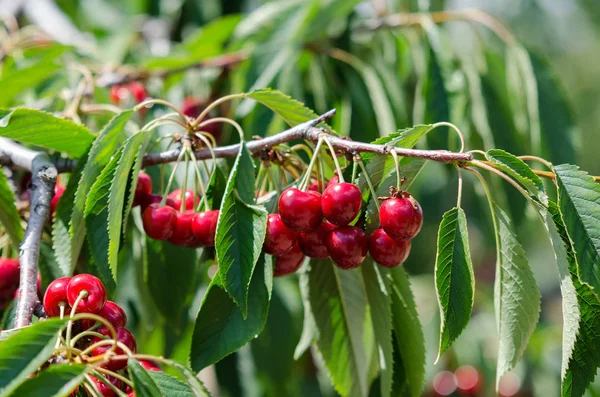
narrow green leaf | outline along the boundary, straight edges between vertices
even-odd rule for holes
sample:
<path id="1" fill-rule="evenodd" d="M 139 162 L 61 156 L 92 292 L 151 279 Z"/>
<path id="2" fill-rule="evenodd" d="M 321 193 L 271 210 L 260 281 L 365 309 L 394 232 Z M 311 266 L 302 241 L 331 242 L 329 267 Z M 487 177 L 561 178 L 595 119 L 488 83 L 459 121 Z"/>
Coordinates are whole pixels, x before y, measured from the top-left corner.
<path id="1" fill-rule="evenodd" d="M 15 205 L 15 195 L 10 186 L 4 173 L 0 168 L 0 222 L 7 232 L 11 239 L 15 244 L 19 244 L 22 240 L 24 231 L 20 221 L 20 217 Z"/>
<path id="2" fill-rule="evenodd" d="M 0 396 L 8 396 L 45 362 L 52 355 L 59 331 L 65 324 L 67 320 L 51 319 L 19 330 L 0 343 Z"/>
<path id="3" fill-rule="evenodd" d="M 133 358 L 129 358 L 127 367 L 132 381 L 134 385 L 134 389 L 136 397 L 162 397 L 163 395 L 158 387 L 147 371 L 142 367 L 138 361 Z"/>
<path id="4" fill-rule="evenodd" d="M 32 378 L 25 381 L 12 395 L 16 397 L 20 396 L 37 397 L 66 397 L 70 396 L 74 389 L 82 383 L 85 377 L 86 371 L 86 367 L 82 365 L 66 364 L 52 365 Z"/>
<path id="5" fill-rule="evenodd" d="M 311 120 L 317 118 L 318 116 L 314 111 L 308 108 L 302 103 L 297 101 L 277 90 L 265 89 L 260 89 L 246 94 L 247 97 L 255 100 L 267 107 L 284 119 L 291 127 Z"/>
<path id="6" fill-rule="evenodd" d="M 471 315 L 474 298 L 474 277 L 468 242 L 467 223 L 464 211 L 460 208 L 454 208 L 444 214 L 438 233 L 437 254 L 435 269 L 436 287 L 441 319 L 439 352 L 437 360 L 462 332 L 468 323 Z"/>
<path id="7" fill-rule="evenodd" d="M 423 124 L 421 125 L 416 125 L 412 127 L 399 130 L 393 133 L 390 133 L 375 140 L 370 143 L 380 145 L 387 145 L 405 148 L 411 148 L 415 146 L 417 142 L 431 130 L 432 126 L 431 124 Z M 367 161 L 378 155 L 372 153 L 362 153 L 361 155 L 364 161 Z M 378 156 L 382 158 L 386 156 Z"/>
<path id="8" fill-rule="evenodd" d="M 25 143 L 33 144 L 44 148 L 63 152 L 73 157 L 78 157 L 83 155 L 88 149 L 95 137 L 85 126 L 73 122 L 73 121 L 57 117 L 45 112 L 38 110 L 23 108 L 18 108 L 14 109 L 0 109 L 0 136 L 1 136 Z"/>
<path id="9" fill-rule="evenodd" d="M 535 198 L 542 196 L 541 198 L 543 202 L 547 202 L 547 198 L 542 180 L 539 178 L 527 164 L 517 157 L 509 153 L 499 149 L 491 149 L 486 154 L 486 158 L 500 168 L 504 172 L 513 178 L 530 192 Z"/>
<path id="10" fill-rule="evenodd" d="M 220 208 L 227 183 L 227 179 L 223 170 L 218 166 L 217 166 L 214 173 L 212 175 L 207 188 L 206 192 L 206 196 L 208 200 L 210 208 Z"/>
<path id="11" fill-rule="evenodd" d="M 27 89 L 35 87 L 42 83 L 62 67 L 55 62 L 50 62 L 46 59 L 42 59 L 37 63 L 22 69 L 17 70 L 4 74 L 0 80 L 0 91 L 2 94 L 0 97 L 0 106 L 9 106 L 13 98 Z"/>
<path id="12" fill-rule="evenodd" d="M 309 276 L 308 272 L 302 271 L 299 275 L 299 283 L 304 311 L 303 329 L 298 343 L 294 352 L 294 359 L 297 360 L 305 353 L 316 339 L 317 330 L 315 320 L 312 313 L 312 309 L 310 303 Z"/>

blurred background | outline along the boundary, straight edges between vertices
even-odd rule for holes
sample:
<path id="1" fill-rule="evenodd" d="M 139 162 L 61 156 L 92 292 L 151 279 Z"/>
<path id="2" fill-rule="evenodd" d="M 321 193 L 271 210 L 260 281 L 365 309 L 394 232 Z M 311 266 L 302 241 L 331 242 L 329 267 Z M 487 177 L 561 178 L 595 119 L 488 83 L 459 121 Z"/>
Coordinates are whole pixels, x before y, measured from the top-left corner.
<path id="1" fill-rule="evenodd" d="M 466 134 L 468 149 L 502 148 L 517 155 L 534 154 L 556 163 L 576 163 L 591 174 L 600 175 L 600 138 L 596 127 L 600 122 L 600 5 L 597 0 L 331 0 L 327 1 L 187 0 L 0 0 L 0 15 L 16 15 L 21 24 L 36 24 L 57 41 L 76 47 L 84 59 L 101 60 L 107 72 L 126 70 L 156 71 L 186 69 L 162 79 L 149 78 L 145 83 L 150 94 L 180 104 L 188 96 L 202 102 L 230 93 L 265 87 L 277 88 L 321 113 L 334 107 L 339 111 L 331 125 L 340 133 L 365 142 L 399 129 L 423 122 L 452 121 Z M 434 366 L 438 340 L 439 317 L 432 273 L 435 260 L 437 226 L 443 213 L 456 203 L 456 170 L 437 164 L 428 164 L 410 189 L 423 206 L 426 222 L 407 263 L 427 342 L 427 395 L 493 395 L 497 344 L 493 300 L 495 261 L 494 237 L 488 207 L 479 184 L 467 174 L 463 202 L 469 221 L 470 243 L 476 274 L 476 302 L 471 324 L 447 354 Z M 266 331 L 252 343 L 215 366 L 213 387 L 222 396 L 334 396 L 318 360 L 305 357 L 293 362 L 293 350 L 300 336 L 303 313 L 296 280 L 290 277 L 277 282 Z M 561 300 L 555 261 L 541 224 L 519 194 L 495 180 L 492 185 L 498 202 L 510 213 L 529 257 L 543 298 L 540 321 L 523 359 L 514 372 L 503 377 L 500 388 L 504 396 L 557 396 L 560 389 L 561 335 Z M 140 350 L 179 357 L 185 356 L 185 331 L 167 327 L 157 335 L 160 320 L 137 330 L 143 335 Z M 285 128 L 283 122 L 243 101 L 238 108 L 219 110 L 242 121 L 247 137 L 274 133 Z M 439 17 L 472 8 L 482 9 L 505 27 L 491 30 L 479 22 L 456 21 L 439 24 Z M 190 68 L 186 66 L 224 55 L 244 54 L 245 60 L 233 62 L 225 68 Z M 440 128 L 421 147 L 457 149 L 457 139 Z M 417 20 L 389 17 L 433 12 Z M 475 375 L 478 391 L 468 394 L 466 385 Z M 236 136 L 224 130 L 221 143 L 234 142 Z M 121 302 L 135 299 L 126 291 L 120 291 Z M 600 395 L 599 381 L 589 392 L 589 396 Z M 189 309 L 197 308 L 199 292 Z"/>

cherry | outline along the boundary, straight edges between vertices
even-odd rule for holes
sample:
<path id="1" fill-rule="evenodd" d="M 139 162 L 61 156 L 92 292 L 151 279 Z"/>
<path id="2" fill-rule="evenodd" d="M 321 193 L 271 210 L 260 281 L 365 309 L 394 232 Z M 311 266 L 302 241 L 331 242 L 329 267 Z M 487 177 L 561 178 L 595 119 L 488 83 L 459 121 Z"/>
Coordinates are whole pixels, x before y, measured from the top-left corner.
<path id="1" fill-rule="evenodd" d="M 108 321 L 116 328 L 121 327 L 125 327 L 127 320 L 126 314 L 122 308 L 118 305 L 112 301 L 107 300 L 104 307 L 98 314 L 100 316 Z M 84 331 L 92 327 L 96 322 L 90 319 L 82 319 L 81 322 L 81 326 Z"/>
<path id="2" fill-rule="evenodd" d="M 4 258 L 0 258 L 0 310 L 4 309 L 8 304 L 15 294 L 19 286 L 20 276 L 20 264 L 18 259 Z"/>
<path id="3" fill-rule="evenodd" d="M 149 194 L 145 196 L 142 196 L 139 200 L 139 206 L 140 204 L 142 214 L 151 204 L 159 204 L 162 200 L 163 196 L 156 194 Z M 173 200 L 169 198 L 167 198 L 165 204 L 170 207 L 175 209 L 175 204 Z"/>
<path id="4" fill-rule="evenodd" d="M 94 376 L 90 376 L 92 380 L 95 384 L 98 389 L 101 393 L 103 397 L 116 397 L 117 393 L 109 386 L 105 383 Z M 112 376 L 108 375 L 104 375 L 106 379 L 116 387 L 116 388 L 121 389 L 122 387 L 122 381 Z"/>
<path id="5" fill-rule="evenodd" d="M 299 232 L 308 232 L 314 230 L 322 223 L 323 217 L 321 207 L 321 194 L 314 191 L 303 192 L 296 188 L 287 188 L 281 195 L 279 199 L 279 213 L 284 224 L 293 230 Z"/>
<path id="6" fill-rule="evenodd" d="M 195 215 L 192 219 L 192 223 L 191 225 L 192 231 L 197 240 L 204 246 L 211 247 L 215 245 L 215 240 L 216 230 L 219 214 L 219 210 L 210 210 L 197 213 Z"/>
<path id="7" fill-rule="evenodd" d="M 418 202 L 410 196 L 406 198 L 391 198 L 384 201 L 380 208 L 380 222 L 381 226 L 389 236 L 396 240 L 401 241 L 411 239 L 419 233 L 423 223 L 423 215 L 422 210 Z"/>
<path id="8" fill-rule="evenodd" d="M 85 291 L 87 293 L 79 302 L 76 309 L 77 313 L 90 313 L 97 314 L 102 310 L 106 302 L 106 289 L 100 280 L 96 277 L 90 274 L 80 274 L 71 278 L 67 286 L 67 298 L 70 306 L 73 307 L 80 294 Z"/>
<path id="9" fill-rule="evenodd" d="M 298 233 L 290 229 L 283 223 L 279 214 L 269 214 L 267 222 L 265 239 L 263 248 L 266 253 L 273 255 L 281 255 L 290 250 L 296 242 L 298 237 Z"/>
<path id="10" fill-rule="evenodd" d="M 143 102 L 148 96 L 147 92 L 143 84 L 139 82 L 135 81 L 129 83 L 129 87 L 128 85 L 129 90 L 137 103 Z"/>
<path id="11" fill-rule="evenodd" d="M 195 98 L 191 96 L 188 96 L 184 98 L 182 106 L 182 113 L 187 116 L 191 118 L 195 118 L 199 116 L 205 106 L 203 101 L 199 99 Z"/>
<path id="12" fill-rule="evenodd" d="M 350 269 L 358 267 L 364 260 L 368 251 L 369 240 L 365 233 L 357 227 L 351 226 L 343 226 L 335 229 L 328 233 L 325 241 L 327 249 L 334 263 L 339 267 L 343 269 Z"/>
<path id="13" fill-rule="evenodd" d="M 191 189 L 187 189 L 185 193 L 185 210 L 193 212 L 199 201 L 198 197 L 195 194 Z M 173 208 L 179 211 L 181 207 L 182 202 L 181 197 L 182 189 L 176 189 L 170 193 L 167 197 L 171 199 Z"/>
<path id="14" fill-rule="evenodd" d="M 320 192 L 321 189 L 320 188 L 321 185 L 319 181 L 315 179 L 314 178 L 311 182 L 311 183 L 308 188 L 308 190 L 313 191 Z"/>
<path id="15" fill-rule="evenodd" d="M 70 310 L 67 297 L 67 287 L 72 277 L 63 277 L 56 279 L 49 284 L 43 298 L 43 304 L 46 314 L 50 317 L 55 317 L 60 316 L 60 308 L 62 304 L 64 307 L 64 314 L 68 315 Z"/>
<path id="16" fill-rule="evenodd" d="M 177 211 L 173 208 L 169 206 L 160 207 L 159 204 L 152 204 L 144 210 L 142 219 L 145 232 L 151 238 L 157 240 L 168 240 L 173 234 L 177 220 Z"/>
<path id="17" fill-rule="evenodd" d="M 162 369 L 155 362 L 147 360 L 139 360 L 140 365 L 145 369 L 151 371 L 162 372 Z"/>
<path id="18" fill-rule="evenodd" d="M 119 105 L 123 99 L 125 99 L 128 93 L 128 92 L 127 88 L 123 85 L 115 85 L 111 87 L 110 94 L 110 98 L 112 102 L 116 105 Z"/>
<path id="19" fill-rule="evenodd" d="M 369 253 L 375 262 L 382 266 L 390 268 L 399 265 L 405 261 L 410 252 L 411 244 L 410 240 L 401 241 L 397 241 L 391 238 L 383 229 L 379 228 L 374 231 L 369 238 Z"/>
<path id="20" fill-rule="evenodd" d="M 479 390 L 481 386 L 481 378 L 479 372 L 475 367 L 468 365 L 464 365 L 456 369 L 455 374 L 458 389 L 464 393 L 468 395 L 474 396 Z"/>
<path id="21" fill-rule="evenodd" d="M 455 375 L 452 372 L 444 370 L 437 373 L 433 379 L 432 383 L 434 391 L 439 395 L 443 396 L 447 396 L 455 392 L 456 388 L 457 388 Z"/>
<path id="22" fill-rule="evenodd" d="M 116 331 L 116 340 L 122 343 L 134 353 L 136 350 L 136 341 L 132 334 L 125 328 L 120 327 L 115 329 Z M 127 359 L 112 359 L 106 365 L 105 363 L 106 368 L 112 370 L 119 370 L 125 368 L 127 365 Z M 106 344 L 95 348 L 92 352 L 92 356 L 98 356 L 104 354 L 110 349 L 112 345 Z M 102 335 L 112 337 L 111 333 L 107 327 L 103 326 L 96 331 Z M 119 346 L 114 351 L 116 355 L 124 355 L 125 353 Z M 95 336 L 92 343 L 96 343 L 105 340 Z"/>
<path id="23" fill-rule="evenodd" d="M 63 194 L 66 189 L 66 187 L 61 185 L 56 184 L 54 190 L 54 195 L 51 201 L 50 206 L 50 212 L 51 216 L 53 215 L 55 211 L 59 201 Z"/>
<path id="24" fill-rule="evenodd" d="M 328 233 L 337 227 L 325 220 L 317 229 L 309 232 L 299 234 L 298 241 L 300 248 L 305 255 L 311 258 L 322 258 L 320 259 L 328 258 L 329 256 L 325 242 Z"/>
<path id="25" fill-rule="evenodd" d="M 334 185 L 339 183 L 339 176 L 336 174 L 328 181 L 327 186 Z"/>
<path id="26" fill-rule="evenodd" d="M 134 196 L 134 201 L 133 206 L 139 205 L 144 199 L 152 193 L 152 181 L 149 175 L 141 171 L 138 176 L 138 180 Z"/>
<path id="27" fill-rule="evenodd" d="M 355 219 L 360 211 L 362 200 L 362 194 L 358 186 L 345 182 L 340 183 L 329 184 L 322 195 L 321 204 L 323 214 L 328 221 L 338 226 L 345 226 Z"/>
<path id="28" fill-rule="evenodd" d="M 192 220 L 196 214 L 192 212 L 186 212 L 176 212 L 176 220 L 173 228 L 173 232 L 171 236 L 168 241 L 175 245 L 182 246 L 196 246 L 197 241 L 192 231 Z"/>
<path id="29" fill-rule="evenodd" d="M 298 244 L 296 242 L 290 250 L 285 253 L 281 255 L 275 256 L 274 263 L 274 271 L 273 276 L 276 277 L 284 276 L 295 272 L 299 269 L 303 262 L 305 256 L 300 249 Z"/>

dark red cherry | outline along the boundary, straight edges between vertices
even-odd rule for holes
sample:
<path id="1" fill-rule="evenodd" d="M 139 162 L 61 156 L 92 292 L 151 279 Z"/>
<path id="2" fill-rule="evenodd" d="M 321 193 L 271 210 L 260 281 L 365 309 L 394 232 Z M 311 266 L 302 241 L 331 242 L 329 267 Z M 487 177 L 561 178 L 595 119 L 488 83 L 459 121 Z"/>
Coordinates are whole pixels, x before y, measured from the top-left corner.
<path id="1" fill-rule="evenodd" d="M 103 397 L 117 397 L 117 393 L 108 385 L 102 381 L 95 377 L 90 375 L 90 377 L 98 389 L 101 393 Z M 106 379 L 118 389 L 122 389 L 123 385 L 122 381 L 112 376 L 108 375 L 104 375 Z"/>
<path id="2" fill-rule="evenodd" d="M 411 239 L 419 233 L 423 223 L 423 215 L 422 210 L 418 202 L 411 196 L 406 198 L 391 198 L 382 202 L 380 209 L 380 224 L 387 234 L 394 239 L 400 241 Z"/>
<path id="3" fill-rule="evenodd" d="M 283 222 L 291 229 L 298 232 L 308 232 L 317 228 L 323 222 L 323 216 L 321 208 L 321 197 L 320 193 L 313 191 L 303 192 L 296 188 L 287 188 L 281 195 L 279 199 L 279 213 Z"/>
<path id="4" fill-rule="evenodd" d="M 171 237 L 167 240 L 171 243 L 178 246 L 196 246 L 197 241 L 192 231 L 192 219 L 196 214 L 193 212 L 189 212 L 176 212 L 176 220 Z"/>
<path id="5" fill-rule="evenodd" d="M 65 307 L 63 313 L 68 316 L 70 312 L 70 307 L 67 296 L 67 287 L 72 277 L 63 277 L 56 279 L 49 284 L 43 298 L 43 304 L 46 314 L 50 317 L 56 317 L 60 316 L 60 309 L 61 305 Z"/>
<path id="6" fill-rule="evenodd" d="M 191 96 L 184 97 L 182 108 L 182 113 L 187 116 L 191 118 L 197 118 L 205 106 L 204 102 L 202 100 L 195 98 Z"/>
<path id="7" fill-rule="evenodd" d="M 325 240 L 329 232 L 336 228 L 336 226 L 326 221 L 324 221 L 318 228 L 312 231 L 299 234 L 298 241 L 300 248 L 305 255 L 311 258 L 318 258 L 323 259 L 330 257 L 325 244 Z"/>
<path id="8" fill-rule="evenodd" d="M 188 188 L 185 193 L 185 211 L 194 212 L 197 205 L 198 205 L 199 199 L 193 191 Z M 172 200 L 172 204 L 174 209 L 180 211 L 182 202 L 181 197 L 182 189 L 176 189 L 170 193 L 167 197 Z"/>
<path id="9" fill-rule="evenodd" d="M 410 252 L 411 244 L 411 240 L 398 241 L 391 238 L 383 229 L 379 228 L 374 231 L 369 238 L 369 253 L 375 262 L 382 266 L 390 268 L 399 265 L 405 261 Z"/>
<path id="10" fill-rule="evenodd" d="M 136 341 L 132 334 L 126 328 L 116 328 L 116 339 L 130 349 L 133 354 L 136 350 Z M 113 359 L 104 365 L 108 369 L 113 371 L 122 369 L 127 366 L 127 359 Z M 111 345 L 107 344 L 95 348 L 92 352 L 92 356 L 98 356 L 107 352 L 111 347 Z M 111 333 L 107 327 L 103 326 L 96 331 L 105 336 L 111 337 Z M 122 355 L 126 354 L 119 346 L 114 351 L 116 355 Z M 95 336 L 93 343 L 99 342 L 105 340 Z"/>
<path id="11" fill-rule="evenodd" d="M 152 181 L 149 175 L 141 171 L 138 176 L 138 180 L 135 191 L 134 198 L 133 206 L 139 205 L 148 196 L 152 193 Z"/>
<path id="12" fill-rule="evenodd" d="M 54 195 L 51 201 L 50 206 L 50 216 L 52 216 L 53 215 L 55 211 L 59 201 L 63 194 L 66 189 L 66 187 L 61 185 L 56 184 L 54 190 Z"/>
<path id="13" fill-rule="evenodd" d="M 4 309 L 12 299 L 19 287 L 20 275 L 20 265 L 18 259 L 4 258 L 0 258 L 0 310 Z"/>
<path id="14" fill-rule="evenodd" d="M 265 239 L 263 247 L 266 253 L 273 255 L 281 255 L 290 250 L 296 242 L 298 237 L 298 233 L 290 229 L 283 223 L 279 214 L 269 214 L 267 222 Z"/>
<path id="15" fill-rule="evenodd" d="M 296 272 L 300 268 L 303 262 L 305 256 L 300 249 L 297 242 L 289 251 L 281 255 L 274 257 L 274 271 L 273 276 L 276 277 L 284 276 Z"/>
<path id="16" fill-rule="evenodd" d="M 104 307 L 98 314 L 98 315 L 102 317 L 111 323 L 115 327 L 126 327 L 127 318 L 125 313 L 123 309 L 118 305 L 112 301 L 107 300 Z M 86 330 L 92 327 L 95 323 L 95 321 L 90 319 L 82 319 L 81 322 L 82 329 Z"/>
<path id="17" fill-rule="evenodd" d="M 168 240 L 173 234 L 177 220 L 177 212 L 174 208 L 167 206 L 160 207 L 159 204 L 151 204 L 143 213 L 143 217 L 142 217 L 144 229 L 147 235 L 151 238 L 157 240 Z"/>
<path id="18" fill-rule="evenodd" d="M 160 204 L 162 200 L 163 196 L 156 194 L 149 194 L 145 196 L 140 197 L 139 204 L 141 208 L 141 213 L 143 214 L 146 209 L 147 208 L 152 204 Z M 175 209 L 175 204 L 172 199 L 168 198 L 167 197 L 165 205 Z"/>
<path id="19" fill-rule="evenodd" d="M 192 231 L 197 240 L 204 246 L 211 247 L 215 245 L 215 238 L 216 230 L 219 214 L 219 210 L 210 210 L 197 213 L 192 219 Z"/>
<path id="20" fill-rule="evenodd" d="M 80 294 L 85 291 L 87 293 L 79 302 L 76 308 L 76 313 L 89 313 L 98 314 L 103 308 L 106 302 L 106 289 L 100 280 L 96 277 L 90 274 L 80 274 L 71 278 L 67 286 L 67 298 L 70 306 L 73 307 Z"/>
<path id="21" fill-rule="evenodd" d="M 369 240 L 365 233 L 359 228 L 352 226 L 344 226 L 335 229 L 328 233 L 326 240 L 326 246 L 329 254 L 334 263 L 339 267 L 343 269 L 350 269 L 358 267 L 364 260 L 368 251 Z"/>
<path id="22" fill-rule="evenodd" d="M 362 202 L 362 194 L 358 186 L 345 182 L 340 183 L 329 184 L 322 195 L 321 202 L 322 210 L 323 214 L 328 221 L 338 226 L 346 226 L 359 214 Z"/>
<path id="23" fill-rule="evenodd" d="M 128 85 L 129 90 L 137 103 L 143 102 L 148 96 L 147 92 L 143 84 L 139 82 L 136 81 L 129 83 L 129 87 Z"/>

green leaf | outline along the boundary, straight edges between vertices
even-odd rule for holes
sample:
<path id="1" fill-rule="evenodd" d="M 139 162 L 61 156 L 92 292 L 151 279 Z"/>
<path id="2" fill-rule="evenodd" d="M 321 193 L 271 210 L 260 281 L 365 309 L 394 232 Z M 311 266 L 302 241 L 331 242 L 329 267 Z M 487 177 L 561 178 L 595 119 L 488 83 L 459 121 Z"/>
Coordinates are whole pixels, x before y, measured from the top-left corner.
<path id="1" fill-rule="evenodd" d="M 247 310 L 248 291 L 253 272 L 262 248 L 266 231 L 267 212 L 262 206 L 247 204 L 254 201 L 254 186 L 255 182 L 254 165 L 251 154 L 243 142 L 240 151 L 232 168 L 221 207 L 216 233 L 216 251 L 224 288 L 240 308 L 245 317 Z"/>
<path id="2" fill-rule="evenodd" d="M 279 91 L 268 89 L 259 89 L 246 94 L 246 97 L 257 101 L 270 109 L 284 119 L 291 127 L 311 120 L 317 118 L 318 116 L 314 111 L 308 108 L 303 104 L 295 100 Z"/>
<path id="3" fill-rule="evenodd" d="M 468 323 L 471 315 L 474 298 L 474 277 L 468 242 L 467 223 L 464 211 L 460 208 L 454 208 L 444 214 L 438 233 L 437 254 L 435 269 L 436 288 L 441 319 L 439 352 L 437 360 L 462 332 Z"/>
<path id="4" fill-rule="evenodd" d="M 597 290 L 600 288 L 600 185 L 590 176 L 586 172 L 580 171 L 577 166 L 567 165 L 560 165 L 554 167 L 558 189 L 558 199 L 560 208 L 566 228 L 573 241 L 573 246 L 577 259 L 579 276 L 583 282 L 587 282 Z"/>
<path id="5" fill-rule="evenodd" d="M 309 298 L 317 329 L 316 344 L 322 355 L 337 392 L 343 396 L 366 395 L 369 388 L 369 382 L 370 360 L 375 352 L 374 332 L 364 284 L 359 270 L 341 270 L 336 267 L 328 260 L 313 260 L 310 265 L 309 280 Z"/>
<path id="6" fill-rule="evenodd" d="M 163 396 L 158 387 L 147 371 L 142 367 L 138 361 L 133 358 L 129 358 L 127 367 L 132 381 L 134 385 L 134 389 L 136 397 L 161 397 Z"/>
<path id="7" fill-rule="evenodd" d="M 153 371 L 148 371 L 148 374 L 152 379 L 160 391 L 162 396 L 175 397 L 197 397 L 208 396 L 208 393 L 200 394 L 195 393 L 190 386 L 184 383 L 172 376 L 168 375 L 163 372 Z"/>
<path id="8" fill-rule="evenodd" d="M 242 16 L 238 14 L 231 15 L 225 15 L 210 21 L 188 37 L 182 42 L 182 46 L 189 52 L 194 53 L 196 49 L 204 45 L 208 42 L 214 46 L 222 47 L 230 38 L 239 22 L 242 20 Z"/>
<path id="9" fill-rule="evenodd" d="M 32 378 L 25 381 L 12 395 L 16 397 L 20 396 L 37 397 L 65 397 L 70 396 L 72 391 L 84 381 L 86 372 L 86 367 L 82 365 L 66 364 L 55 364 L 42 371 Z"/>
<path id="10" fill-rule="evenodd" d="M 420 396 L 422 391 L 424 382 L 426 353 L 425 348 L 425 339 L 417 311 L 416 303 L 414 299 L 407 273 L 402 267 L 397 267 L 390 270 L 391 282 L 392 309 L 393 327 L 396 343 L 396 348 L 401 360 L 403 373 L 394 372 L 393 391 L 406 390 L 408 395 L 415 397 Z M 392 392 L 395 397 L 401 393 Z"/>
<path id="11" fill-rule="evenodd" d="M 428 74 L 422 85 L 422 94 L 425 99 L 425 103 L 424 116 L 423 120 L 415 119 L 420 122 L 433 123 L 444 121 L 450 121 L 450 108 L 449 97 L 442 72 L 440 61 L 434 50 L 430 47 L 429 54 Z M 447 147 L 448 137 L 448 127 L 441 127 L 436 133 L 435 137 L 428 138 L 428 142 L 431 142 L 436 148 L 441 147 Z"/>
<path id="12" fill-rule="evenodd" d="M 216 275 L 209 287 L 203 300 L 195 325 L 192 341 L 190 360 L 192 369 L 197 372 L 206 367 L 219 361 L 243 346 L 261 332 L 265 324 L 267 317 L 272 286 L 272 262 L 270 256 L 261 255 L 250 285 L 247 316 L 244 316 L 240 309 L 223 288 L 220 272 Z"/>
<path id="13" fill-rule="evenodd" d="M 13 243 L 18 244 L 22 241 L 24 231 L 20 221 L 20 217 L 15 205 L 15 195 L 10 186 L 4 173 L 0 168 L 0 222 L 5 228 Z"/>
<path id="14" fill-rule="evenodd" d="M 540 179 L 526 163 L 517 157 L 509 153 L 499 149 L 491 149 L 486 154 L 486 158 L 497 166 L 502 171 L 514 179 L 531 193 L 532 196 L 537 198 L 541 196 L 542 202 L 547 202 L 547 198 L 542 180 Z"/>
<path id="15" fill-rule="evenodd" d="M 59 330 L 65 325 L 66 320 L 52 319 L 46 321 L 40 322 L 28 327 L 23 328 L 13 334 L 7 339 L 0 343 L 0 396 L 8 396 L 46 361 L 53 354 L 55 345 Z"/>
<path id="16" fill-rule="evenodd" d="M 423 125 L 416 125 L 412 127 L 399 130 L 398 131 L 381 137 L 371 142 L 373 144 L 394 146 L 402 148 L 411 148 L 415 146 L 417 142 L 431 130 L 432 126 L 431 124 L 427 124 Z M 362 153 L 361 155 L 364 161 L 368 161 L 377 156 L 375 153 Z M 380 157 L 387 158 L 387 156 L 378 156 Z"/>
<path id="17" fill-rule="evenodd" d="M 220 208 L 227 183 L 227 179 L 222 169 L 218 165 L 215 170 L 210 179 L 206 192 L 206 196 L 208 200 L 210 208 Z"/>
<path id="18" fill-rule="evenodd" d="M 499 349 L 496 374 L 497 386 L 502 375 L 514 368 L 520 359 L 535 328 L 538 321 L 541 304 L 540 296 L 535 279 L 522 247 L 517 238 L 509 218 L 498 206 L 494 206 L 494 215 L 497 221 L 496 239 L 497 249 L 497 259 L 495 293 L 495 306 L 499 339 Z"/>
<path id="19" fill-rule="evenodd" d="M 35 64 L 25 68 L 17 70 L 4 74 L 0 80 L 0 91 L 2 94 L 0 97 L 0 106 L 4 107 L 9 105 L 13 98 L 25 90 L 37 86 L 46 80 L 58 70 L 62 67 L 61 66 L 45 59 L 43 59 Z"/>
<path id="20" fill-rule="evenodd" d="M 27 143 L 53 150 L 63 152 L 73 157 L 78 157 L 84 155 L 95 137 L 85 126 L 77 124 L 70 120 L 56 117 L 51 114 L 38 110 L 23 108 L 17 108 L 15 109 L 0 109 L 0 136 L 12 139 L 20 142 Z"/>

